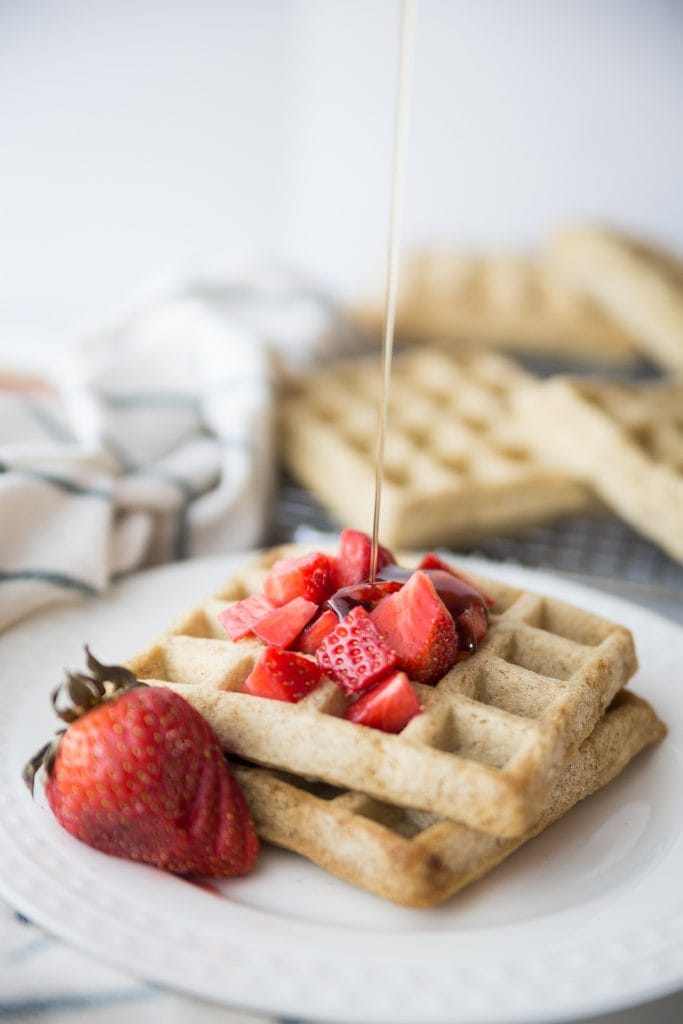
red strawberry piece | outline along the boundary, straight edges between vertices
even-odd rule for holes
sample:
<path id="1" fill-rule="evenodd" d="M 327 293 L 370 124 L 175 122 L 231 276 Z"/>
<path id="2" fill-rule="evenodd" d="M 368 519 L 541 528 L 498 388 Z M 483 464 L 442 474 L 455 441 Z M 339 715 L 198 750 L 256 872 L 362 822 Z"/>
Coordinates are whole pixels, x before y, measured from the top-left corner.
<path id="1" fill-rule="evenodd" d="M 331 557 L 321 552 L 312 552 L 301 556 L 276 560 L 264 580 L 263 590 L 267 598 L 275 605 L 284 605 L 298 596 L 321 605 L 337 587 L 334 562 Z"/>
<path id="2" fill-rule="evenodd" d="M 421 710 L 421 706 L 414 690 L 405 672 L 399 671 L 378 683 L 359 697 L 347 710 L 345 718 L 355 723 L 376 728 L 386 732 L 399 733 Z"/>
<path id="3" fill-rule="evenodd" d="M 315 661 L 303 655 L 285 650 L 279 647 L 271 646 L 264 651 L 245 681 L 243 688 L 244 692 L 257 696 L 294 703 L 299 701 L 319 685 L 322 677 L 322 670 Z"/>
<path id="4" fill-rule="evenodd" d="M 38 754 L 27 767 L 24 777 L 30 785 L 41 762 L 50 773 L 45 786 L 48 803 L 60 824 L 76 838 L 105 853 L 144 862 L 180 874 L 197 873 L 212 876 L 244 875 L 254 865 L 259 843 L 243 796 L 232 774 L 215 734 L 202 716 L 180 695 L 164 688 L 138 686 L 126 669 L 102 666 L 92 658 L 88 664 L 104 671 L 99 679 L 71 674 L 62 688 L 73 701 L 69 709 L 54 703 L 61 717 L 71 723 L 63 736 Z M 104 698 L 103 679 L 112 681 L 112 673 L 131 677 L 120 693 Z"/>
<path id="5" fill-rule="evenodd" d="M 370 575 L 372 542 L 370 536 L 365 533 L 347 527 L 341 532 L 338 552 L 336 561 L 337 569 L 337 587 L 344 588 L 368 580 Z M 380 544 L 378 548 L 377 570 L 396 561 L 393 554 Z"/>
<path id="6" fill-rule="evenodd" d="M 429 552 L 424 556 L 419 564 L 418 568 L 424 570 L 432 570 L 434 569 L 447 572 L 464 583 L 483 599 L 487 605 L 491 606 L 496 602 L 484 594 L 477 588 L 473 581 L 469 579 L 466 575 L 455 569 L 433 552 Z"/>
<path id="7" fill-rule="evenodd" d="M 317 661 L 325 673 L 337 682 L 348 692 L 358 692 L 366 689 L 385 675 L 397 664 L 396 654 L 384 641 L 373 624 L 367 611 L 358 605 L 323 639 L 316 652 Z"/>
<path id="8" fill-rule="evenodd" d="M 323 611 L 320 615 L 303 630 L 298 639 L 296 645 L 296 650 L 306 654 L 314 655 L 322 641 L 336 626 L 339 621 L 338 617 L 332 610 L 328 609 Z"/>
<path id="9" fill-rule="evenodd" d="M 281 647 L 287 647 L 292 643 L 318 610 L 318 604 L 298 596 L 283 606 L 277 607 L 253 624 L 252 630 L 255 635 L 269 645 Z"/>
<path id="10" fill-rule="evenodd" d="M 432 684 L 442 677 L 455 663 L 458 653 L 458 639 L 453 618 L 439 597 L 429 577 L 423 571 L 415 571 L 400 590 L 383 599 L 370 614 L 370 618 L 385 641 L 397 654 L 399 666 L 404 669 L 412 680 Z"/>
<path id="11" fill-rule="evenodd" d="M 273 603 L 263 594 L 253 594 L 244 599 L 237 602 L 218 614 L 218 619 L 232 640 L 237 641 L 252 632 L 254 624 L 262 619 L 274 609 Z"/>

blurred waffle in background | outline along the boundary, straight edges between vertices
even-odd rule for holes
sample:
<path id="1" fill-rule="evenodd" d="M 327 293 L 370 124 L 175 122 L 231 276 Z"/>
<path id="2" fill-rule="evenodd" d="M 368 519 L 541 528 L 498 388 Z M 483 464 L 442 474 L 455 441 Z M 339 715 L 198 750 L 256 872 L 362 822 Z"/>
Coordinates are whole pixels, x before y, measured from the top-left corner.
<path id="1" fill-rule="evenodd" d="M 567 284 L 562 274 L 550 262 L 510 252 L 490 254 L 441 249 L 421 251 L 408 259 L 402 284 L 397 315 L 397 338 L 406 341 L 437 341 L 445 344 L 482 343 L 513 352 L 551 354 L 572 359 L 585 358 L 628 365 L 637 360 L 637 348 L 629 333 L 605 313 L 595 302 Z M 376 334 L 381 330 L 383 314 L 381 303 L 377 301 L 359 309 L 356 316 L 361 326 Z"/>
<path id="2" fill-rule="evenodd" d="M 397 358 L 390 407 L 383 523 L 393 545 L 457 545 L 458 549 L 591 577 L 612 589 L 645 588 L 669 610 L 673 599 L 683 615 L 683 425 L 683 386 L 676 378 L 683 365 L 683 274 L 678 258 L 649 244 L 591 225 L 559 230 L 538 255 L 478 253 L 442 249 L 410 254 L 405 259 L 396 325 Z M 291 536 L 294 519 L 329 529 L 347 522 L 367 528 L 370 513 L 377 405 L 380 385 L 379 359 L 320 370 L 285 388 L 282 403 L 281 456 L 286 473 L 272 525 L 273 540 Z M 381 297 L 352 310 L 352 319 L 379 347 L 384 309 Z M 309 508 L 307 491 L 319 502 L 317 509 Z"/>

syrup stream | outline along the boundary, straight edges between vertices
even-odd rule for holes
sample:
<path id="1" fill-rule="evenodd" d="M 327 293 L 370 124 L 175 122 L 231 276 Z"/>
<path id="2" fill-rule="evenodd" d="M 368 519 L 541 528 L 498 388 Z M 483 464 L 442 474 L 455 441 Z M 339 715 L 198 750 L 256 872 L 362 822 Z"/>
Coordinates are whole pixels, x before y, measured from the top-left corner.
<path id="1" fill-rule="evenodd" d="M 405 174 L 405 161 L 408 126 L 409 102 L 414 46 L 416 0 L 403 0 L 402 7 L 399 76 L 394 143 L 392 188 L 386 274 L 384 324 L 382 347 L 382 381 L 379 407 L 375 470 L 375 489 L 369 583 L 376 581 L 379 547 L 379 532 L 385 437 L 388 413 L 388 404 L 394 336 L 398 285 L 399 243 Z"/>

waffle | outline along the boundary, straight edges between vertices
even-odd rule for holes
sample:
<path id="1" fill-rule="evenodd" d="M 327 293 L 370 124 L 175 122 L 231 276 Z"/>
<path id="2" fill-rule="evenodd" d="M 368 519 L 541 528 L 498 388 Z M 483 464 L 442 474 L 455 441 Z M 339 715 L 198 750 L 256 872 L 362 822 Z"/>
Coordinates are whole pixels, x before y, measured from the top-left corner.
<path id="1" fill-rule="evenodd" d="M 623 690 L 576 752 L 567 760 L 555 788 L 537 820 L 520 837 L 504 839 L 478 832 L 450 820 L 380 802 L 358 792 L 341 791 L 308 784 L 300 778 L 246 765 L 236 766 L 235 771 L 246 796 L 261 838 L 301 854 L 331 873 L 386 899 L 412 907 L 433 907 L 482 876 L 580 801 L 611 781 L 640 750 L 662 738 L 666 730 L 647 702 Z"/>
<path id="2" fill-rule="evenodd" d="M 511 405 L 511 395 L 533 378 L 507 358 L 493 353 L 453 353 L 427 347 L 402 354 L 393 361 L 389 406 L 389 422 L 385 445 L 381 531 L 385 544 L 417 549 L 441 544 L 456 545 L 502 530 L 506 531 L 586 507 L 586 491 L 567 474 L 547 469 L 521 440 Z M 367 358 L 334 364 L 292 384 L 282 401 L 282 457 L 287 467 L 343 524 L 367 531 L 375 486 L 375 444 L 381 377 L 379 360 Z"/>
<path id="3" fill-rule="evenodd" d="M 252 762 L 365 793 L 385 802 L 432 811 L 484 831 L 506 836 L 520 835 L 533 824 L 558 777 L 566 754 L 588 735 L 612 698 L 636 669 L 632 637 L 626 629 L 562 602 L 487 580 L 478 583 L 494 602 L 488 636 L 474 656 L 459 663 L 433 687 L 414 684 L 424 710 L 396 736 L 342 719 L 350 698 L 329 679 L 296 705 L 257 697 L 238 691 L 263 648 L 256 640 L 230 641 L 216 618 L 227 602 L 260 590 L 265 573 L 276 558 L 302 549 L 269 550 L 257 563 L 232 580 L 226 590 L 189 611 L 128 664 L 140 679 L 179 691 L 210 722 L 226 749 Z"/>
<path id="4" fill-rule="evenodd" d="M 530 387 L 514 396 L 517 410 L 526 423 L 528 442 L 552 466 L 575 475 L 590 484 L 605 502 L 641 533 L 657 543 L 673 557 L 683 562 L 683 380 L 669 379 L 637 384 L 631 384 L 559 377 Z"/>
<path id="5" fill-rule="evenodd" d="M 434 250 L 416 254 L 408 261 L 401 283 L 396 328 L 398 338 L 410 341 L 475 342 L 530 353 L 620 364 L 633 362 L 637 354 L 632 340 L 624 329 L 606 315 L 591 300 L 580 297 L 550 265 L 518 254 L 476 255 L 451 250 L 443 251 Z M 384 309 L 377 303 L 358 312 L 356 317 L 364 327 L 380 334 Z"/>
<path id="6" fill-rule="evenodd" d="M 664 368 L 679 373 L 683 370 L 683 262 L 640 241 L 635 241 L 615 233 L 587 226 L 567 229 L 556 236 L 551 247 L 551 258 L 554 265 L 576 291 L 596 301 L 630 333 L 641 350 Z"/>

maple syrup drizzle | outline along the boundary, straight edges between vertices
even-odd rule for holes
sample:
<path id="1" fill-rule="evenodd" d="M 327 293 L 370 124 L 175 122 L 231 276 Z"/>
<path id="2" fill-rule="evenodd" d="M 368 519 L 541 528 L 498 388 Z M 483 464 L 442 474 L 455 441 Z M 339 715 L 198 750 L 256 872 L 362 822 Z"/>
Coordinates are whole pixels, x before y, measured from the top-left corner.
<path id="1" fill-rule="evenodd" d="M 376 579 L 379 549 L 379 533 L 385 438 L 388 414 L 388 401 L 392 362 L 398 286 L 399 246 L 403 194 L 404 188 L 410 89 L 413 61 L 416 0 L 402 0 L 399 74 L 394 143 L 392 183 L 385 292 L 384 326 L 382 344 L 382 377 L 378 419 L 375 471 L 375 488 L 369 582 L 374 583 Z"/>

